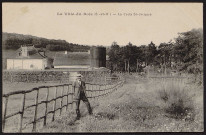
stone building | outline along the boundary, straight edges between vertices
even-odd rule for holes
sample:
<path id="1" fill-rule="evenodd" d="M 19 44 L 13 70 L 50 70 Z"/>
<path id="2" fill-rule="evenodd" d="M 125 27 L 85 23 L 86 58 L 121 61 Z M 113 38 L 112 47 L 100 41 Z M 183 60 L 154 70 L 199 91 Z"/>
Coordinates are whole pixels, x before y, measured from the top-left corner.
<path id="1" fill-rule="evenodd" d="M 16 58 L 8 59 L 7 60 L 7 69 L 10 70 L 43 70 L 47 67 L 49 66 L 48 59 L 45 54 L 45 51 L 41 51 L 36 48 L 32 45 L 23 45 L 17 50 L 17 54 Z"/>

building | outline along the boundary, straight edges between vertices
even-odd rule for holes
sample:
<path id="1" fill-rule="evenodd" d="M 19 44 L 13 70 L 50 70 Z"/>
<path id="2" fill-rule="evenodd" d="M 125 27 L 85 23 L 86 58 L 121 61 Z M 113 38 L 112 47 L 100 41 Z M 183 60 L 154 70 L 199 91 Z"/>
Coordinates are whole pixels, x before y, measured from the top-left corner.
<path id="1" fill-rule="evenodd" d="M 82 68 L 80 69 L 95 68 L 106 67 L 106 48 L 102 47 L 91 47 L 89 51 L 87 52 L 66 52 L 68 51 L 62 52 L 57 52 L 54 58 L 54 64 L 53 62 L 54 68 L 68 68 L 72 69 L 73 68 L 78 69 Z"/>
<path id="2" fill-rule="evenodd" d="M 16 58 L 8 59 L 7 60 L 7 69 L 10 70 L 44 70 L 45 68 L 49 66 L 48 59 L 45 55 L 45 51 L 41 51 L 37 49 L 32 45 L 23 45 L 17 50 L 17 54 Z"/>
<path id="3" fill-rule="evenodd" d="M 66 52 L 58 52 L 55 54 L 54 61 L 53 66 L 54 64 L 54 68 L 89 68 L 90 66 L 90 56 L 89 52 L 70 52 L 64 51 Z"/>
<path id="4" fill-rule="evenodd" d="M 102 67 L 106 67 L 106 48 L 104 47 L 91 47 L 90 50 L 90 66 L 93 67 L 98 67 L 96 68 Z"/>

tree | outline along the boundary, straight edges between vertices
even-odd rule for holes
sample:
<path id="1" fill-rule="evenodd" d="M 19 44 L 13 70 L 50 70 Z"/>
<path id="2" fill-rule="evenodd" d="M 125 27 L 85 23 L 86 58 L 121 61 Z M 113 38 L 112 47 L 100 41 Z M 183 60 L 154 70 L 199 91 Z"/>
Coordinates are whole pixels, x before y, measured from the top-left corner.
<path id="1" fill-rule="evenodd" d="M 161 67 L 162 69 L 163 67 L 161 66 L 164 66 L 165 72 L 166 74 L 166 68 L 171 68 L 172 59 L 173 55 L 173 44 L 171 41 L 167 43 L 161 43 L 158 48 L 158 54 L 156 58 L 156 62 L 157 61 L 160 63 Z"/>
<path id="2" fill-rule="evenodd" d="M 122 47 L 121 48 L 120 50 L 121 54 L 121 58 L 120 56 L 121 63 L 120 67 L 121 67 L 123 71 L 124 68 L 126 72 L 127 69 L 128 73 L 130 71 L 136 71 L 137 65 L 137 59 L 139 58 L 140 54 L 140 49 L 135 45 L 133 45 L 130 41 L 126 46 Z"/>
<path id="3" fill-rule="evenodd" d="M 111 48 L 108 53 L 111 65 L 111 70 L 117 70 L 118 66 L 119 59 L 120 57 L 119 58 L 120 54 L 120 48 L 118 44 L 116 43 L 118 42 L 113 42 L 111 46 Z"/>
<path id="4" fill-rule="evenodd" d="M 179 34 L 178 38 L 174 39 L 176 40 L 175 46 L 174 50 L 175 49 L 174 53 L 176 58 L 179 60 L 177 61 L 180 66 L 181 70 L 187 71 L 190 73 L 195 73 L 195 74 L 204 72 L 203 71 L 203 30 L 201 29 L 192 29 L 191 31 L 180 33 Z"/>
<path id="5" fill-rule="evenodd" d="M 146 53 L 147 52 L 146 54 L 147 58 L 147 64 L 150 65 L 148 64 L 153 64 L 154 60 L 155 57 L 157 52 L 155 44 L 151 41 L 150 45 L 149 43 L 148 46 Z"/>

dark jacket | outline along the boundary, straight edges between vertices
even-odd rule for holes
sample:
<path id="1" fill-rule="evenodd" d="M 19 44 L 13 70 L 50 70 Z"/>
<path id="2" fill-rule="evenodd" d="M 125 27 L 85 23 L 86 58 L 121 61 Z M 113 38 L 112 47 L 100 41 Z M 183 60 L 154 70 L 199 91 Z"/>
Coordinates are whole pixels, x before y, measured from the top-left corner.
<path id="1" fill-rule="evenodd" d="M 80 99 L 80 91 L 84 92 L 86 96 L 86 90 L 85 92 L 86 88 L 85 82 L 81 81 L 81 86 L 78 81 L 75 81 L 72 86 L 73 86 L 74 90 L 74 100 L 76 100 Z"/>

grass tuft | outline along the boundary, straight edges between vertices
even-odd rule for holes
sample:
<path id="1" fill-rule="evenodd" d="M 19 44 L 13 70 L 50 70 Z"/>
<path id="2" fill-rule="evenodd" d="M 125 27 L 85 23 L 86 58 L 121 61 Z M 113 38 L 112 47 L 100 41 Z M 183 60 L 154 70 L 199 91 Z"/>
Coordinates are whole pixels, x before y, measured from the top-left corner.
<path id="1" fill-rule="evenodd" d="M 185 85 L 184 84 L 180 84 L 173 82 L 167 82 L 162 85 L 159 90 L 159 97 L 162 102 L 163 100 L 163 104 L 162 104 L 165 111 L 171 117 L 178 119 L 186 119 L 187 121 L 188 115 L 192 115 L 193 116 L 189 116 L 191 121 L 193 118 L 194 120 L 194 108 L 193 99 L 193 95 L 191 95 L 189 89 L 185 87 Z"/>

